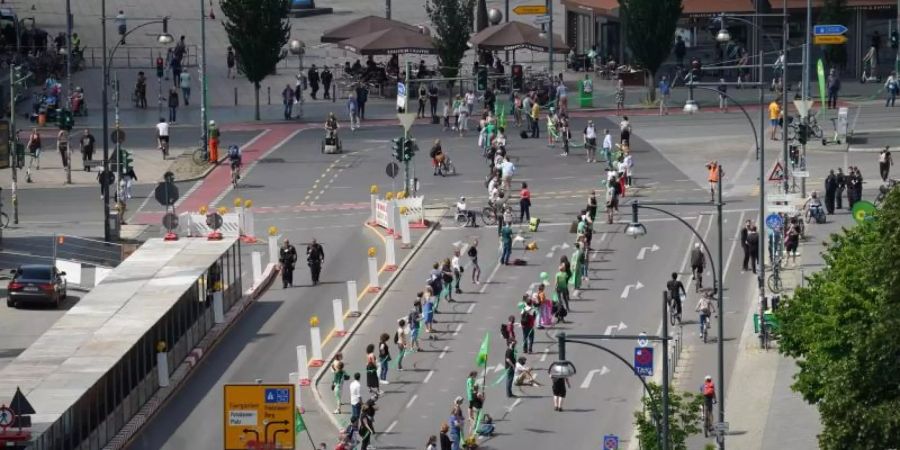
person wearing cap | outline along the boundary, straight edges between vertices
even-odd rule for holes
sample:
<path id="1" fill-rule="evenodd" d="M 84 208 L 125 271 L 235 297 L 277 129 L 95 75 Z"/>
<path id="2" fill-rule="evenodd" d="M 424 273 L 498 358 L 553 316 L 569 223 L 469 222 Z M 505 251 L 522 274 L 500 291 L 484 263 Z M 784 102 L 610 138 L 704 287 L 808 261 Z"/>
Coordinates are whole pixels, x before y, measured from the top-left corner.
<path id="1" fill-rule="evenodd" d="M 690 259 L 693 277 L 695 282 L 696 291 L 698 292 L 702 287 L 702 276 L 705 266 L 705 255 L 700 243 L 695 243 L 690 255 Z"/>
<path id="2" fill-rule="evenodd" d="M 216 164 L 218 161 L 218 147 L 220 139 L 220 132 L 214 120 L 210 120 L 207 133 L 208 134 L 209 150 L 209 159 L 210 163 Z"/>

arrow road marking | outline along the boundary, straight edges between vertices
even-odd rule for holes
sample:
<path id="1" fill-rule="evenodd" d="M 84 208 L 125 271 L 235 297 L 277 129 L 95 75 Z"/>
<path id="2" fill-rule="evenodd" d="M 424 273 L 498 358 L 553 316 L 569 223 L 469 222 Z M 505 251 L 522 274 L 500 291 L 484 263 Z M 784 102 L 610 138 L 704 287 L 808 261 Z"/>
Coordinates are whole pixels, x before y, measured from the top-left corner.
<path id="1" fill-rule="evenodd" d="M 627 325 L 623 322 L 619 321 L 621 322 L 617 325 L 611 325 L 607 326 L 605 333 L 606 335 L 610 335 L 614 334 L 615 331 L 621 331 L 627 328 Z"/>
<path id="2" fill-rule="evenodd" d="M 642 247 L 639 252 L 637 256 L 637 260 L 643 260 L 645 257 L 646 253 L 649 249 L 650 253 L 658 251 L 660 248 L 658 245 L 654 244 L 652 246 L 648 247 Z"/>
<path id="3" fill-rule="evenodd" d="M 627 299 L 633 287 L 634 290 L 638 290 L 644 287 L 642 283 L 638 281 L 638 282 L 634 284 L 630 284 L 625 287 L 621 295 L 622 300 L 623 299 Z"/>
<path id="4" fill-rule="evenodd" d="M 540 362 L 545 362 L 550 350 L 549 346 L 547 349 L 546 347 L 540 358 Z"/>
<path id="5" fill-rule="evenodd" d="M 595 373 L 599 373 L 601 377 L 602 376 L 609 373 L 609 369 L 605 365 L 600 369 L 596 369 L 590 370 L 582 383 L 581 382 L 580 388 L 587 389 L 589 386 Z"/>

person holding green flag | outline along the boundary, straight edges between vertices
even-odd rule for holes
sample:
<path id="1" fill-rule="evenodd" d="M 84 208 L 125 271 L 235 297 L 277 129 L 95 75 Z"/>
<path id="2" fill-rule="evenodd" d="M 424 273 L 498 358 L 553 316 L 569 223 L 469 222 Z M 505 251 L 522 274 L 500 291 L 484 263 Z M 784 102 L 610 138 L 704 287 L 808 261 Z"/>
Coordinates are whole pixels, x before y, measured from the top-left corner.
<path id="1" fill-rule="evenodd" d="M 582 268 L 584 254 L 582 248 L 582 242 L 575 242 L 575 249 L 572 255 L 571 262 L 572 266 L 571 271 L 571 276 L 568 282 L 573 285 L 573 296 L 580 299 L 581 293 L 580 291 L 582 279 Z"/>

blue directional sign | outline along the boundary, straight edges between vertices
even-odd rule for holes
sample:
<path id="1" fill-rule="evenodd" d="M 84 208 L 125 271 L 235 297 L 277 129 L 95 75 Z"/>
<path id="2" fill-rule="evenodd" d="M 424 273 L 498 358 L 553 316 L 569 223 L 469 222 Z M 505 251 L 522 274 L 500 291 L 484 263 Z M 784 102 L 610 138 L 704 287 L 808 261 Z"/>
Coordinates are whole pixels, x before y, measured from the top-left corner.
<path id="1" fill-rule="evenodd" d="M 617 435 L 605 435 L 603 438 L 603 450 L 618 450 L 619 446 L 619 439 Z"/>
<path id="2" fill-rule="evenodd" d="M 836 24 L 838 25 L 814 25 L 814 35 L 818 36 L 829 35 L 841 35 L 845 34 L 848 30 L 847 26 Z"/>
<path id="3" fill-rule="evenodd" d="M 770 229 L 774 230 L 778 230 L 782 229 L 783 225 L 783 218 L 778 214 L 773 213 L 767 216 L 765 220 L 766 226 Z"/>
<path id="4" fill-rule="evenodd" d="M 265 403 L 290 403 L 290 394 L 288 389 L 270 388 L 265 390 Z"/>
<path id="5" fill-rule="evenodd" d="M 654 360 L 653 355 L 653 347 L 636 347 L 634 353 L 634 362 L 635 372 L 640 376 L 653 376 L 653 365 Z"/>

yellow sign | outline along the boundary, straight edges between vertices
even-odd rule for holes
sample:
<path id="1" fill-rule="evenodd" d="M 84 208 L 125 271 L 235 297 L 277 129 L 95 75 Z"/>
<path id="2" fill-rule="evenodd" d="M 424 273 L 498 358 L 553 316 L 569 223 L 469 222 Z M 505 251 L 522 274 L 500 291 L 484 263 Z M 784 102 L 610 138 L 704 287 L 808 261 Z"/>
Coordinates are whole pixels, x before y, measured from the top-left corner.
<path id="1" fill-rule="evenodd" d="M 848 38 L 844 35 L 820 35 L 818 36 L 814 36 L 814 45 L 826 45 L 843 44 L 847 42 Z"/>
<path id="2" fill-rule="evenodd" d="M 513 13 L 520 15 L 542 15 L 547 14 L 547 7 L 544 5 L 521 5 L 513 8 Z"/>
<path id="3" fill-rule="evenodd" d="M 276 385 L 232 385 L 224 385 L 224 446 L 226 450 L 244 450 L 270 448 L 295 449 L 294 417 L 295 406 L 295 390 L 292 384 Z"/>

